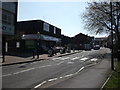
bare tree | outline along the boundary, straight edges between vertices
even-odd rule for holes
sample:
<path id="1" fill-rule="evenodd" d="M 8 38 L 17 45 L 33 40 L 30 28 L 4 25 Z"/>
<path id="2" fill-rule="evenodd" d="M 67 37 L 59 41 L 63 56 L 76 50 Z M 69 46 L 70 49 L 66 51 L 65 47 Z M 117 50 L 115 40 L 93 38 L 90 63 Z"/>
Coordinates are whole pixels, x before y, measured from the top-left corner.
<path id="1" fill-rule="evenodd" d="M 120 2 L 112 2 L 112 20 L 113 28 L 111 28 L 111 14 L 110 3 L 108 2 L 97 2 L 99 3 L 95 2 L 91 2 L 93 3 L 88 3 L 88 8 L 87 6 L 86 11 L 83 15 L 83 20 L 85 23 L 85 28 L 86 28 L 92 32 L 95 32 L 96 34 L 104 32 L 104 33 L 108 32 L 107 33 L 111 31 L 112 29 L 113 31 L 116 35 L 117 36 L 117 40 L 119 40 L 120 38 L 119 31 L 120 33 L 120 25 L 119 27 L 120 23 Z"/>

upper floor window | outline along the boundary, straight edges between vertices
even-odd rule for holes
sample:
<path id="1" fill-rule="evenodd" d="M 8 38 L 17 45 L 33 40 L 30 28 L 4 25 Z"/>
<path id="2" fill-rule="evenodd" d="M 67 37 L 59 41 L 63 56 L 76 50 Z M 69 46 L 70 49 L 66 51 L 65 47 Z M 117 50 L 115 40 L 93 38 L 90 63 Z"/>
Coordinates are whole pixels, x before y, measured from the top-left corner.
<path id="1" fill-rule="evenodd" d="M 54 27 L 54 34 L 56 34 L 56 27 Z"/>
<path id="2" fill-rule="evenodd" d="M 5 24 L 14 25 L 14 19 L 15 15 L 12 13 L 6 12 L 8 11 L 3 11 L 2 14 L 2 22 Z"/>
<path id="3" fill-rule="evenodd" d="M 45 23 L 43 25 L 43 30 L 49 32 L 49 24 Z"/>

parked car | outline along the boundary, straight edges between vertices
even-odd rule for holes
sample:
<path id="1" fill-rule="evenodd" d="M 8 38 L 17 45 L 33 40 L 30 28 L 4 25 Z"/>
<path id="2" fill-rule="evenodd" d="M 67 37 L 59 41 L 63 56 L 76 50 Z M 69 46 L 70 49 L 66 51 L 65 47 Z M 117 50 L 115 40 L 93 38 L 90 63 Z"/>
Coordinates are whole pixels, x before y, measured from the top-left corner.
<path id="1" fill-rule="evenodd" d="M 93 49 L 95 50 L 99 50 L 100 49 L 100 45 L 94 45 Z"/>

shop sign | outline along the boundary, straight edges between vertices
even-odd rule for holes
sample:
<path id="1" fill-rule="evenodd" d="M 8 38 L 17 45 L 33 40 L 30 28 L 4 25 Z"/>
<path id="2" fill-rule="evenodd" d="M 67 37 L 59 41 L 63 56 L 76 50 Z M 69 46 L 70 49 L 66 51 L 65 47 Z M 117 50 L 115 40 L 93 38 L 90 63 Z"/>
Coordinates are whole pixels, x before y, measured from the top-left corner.
<path id="1" fill-rule="evenodd" d="M 33 34 L 26 34 L 28 35 L 24 35 L 23 34 L 22 39 L 39 39 L 49 41 L 54 41 L 58 42 L 62 40 L 59 38 L 54 37 L 46 35 L 40 34 L 42 35 L 37 36 L 39 35 Z"/>
<path id="2" fill-rule="evenodd" d="M 60 39 L 58 38 L 45 35 L 41 35 L 43 39 L 43 40 L 54 41 L 60 41 Z"/>

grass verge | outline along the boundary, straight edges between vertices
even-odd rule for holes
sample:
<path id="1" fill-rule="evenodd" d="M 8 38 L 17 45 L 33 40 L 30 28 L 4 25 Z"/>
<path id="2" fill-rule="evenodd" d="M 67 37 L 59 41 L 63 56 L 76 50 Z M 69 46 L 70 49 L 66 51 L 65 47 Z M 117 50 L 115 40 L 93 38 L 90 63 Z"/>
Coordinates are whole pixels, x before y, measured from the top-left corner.
<path id="1" fill-rule="evenodd" d="M 118 90 L 119 87 L 119 90 L 120 90 L 120 60 L 117 62 L 116 69 L 112 74 L 110 78 L 104 87 L 103 90 L 112 89 L 117 89 Z"/>

